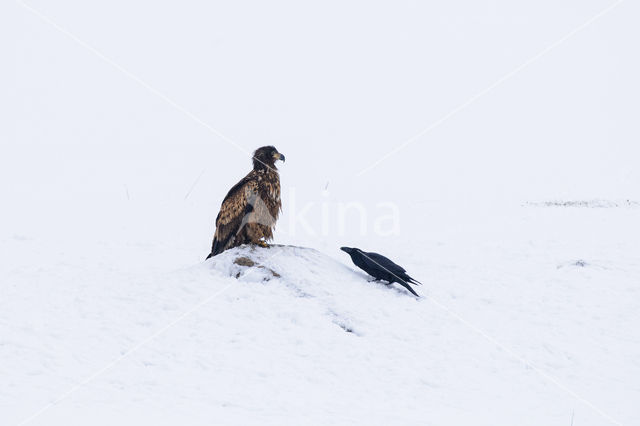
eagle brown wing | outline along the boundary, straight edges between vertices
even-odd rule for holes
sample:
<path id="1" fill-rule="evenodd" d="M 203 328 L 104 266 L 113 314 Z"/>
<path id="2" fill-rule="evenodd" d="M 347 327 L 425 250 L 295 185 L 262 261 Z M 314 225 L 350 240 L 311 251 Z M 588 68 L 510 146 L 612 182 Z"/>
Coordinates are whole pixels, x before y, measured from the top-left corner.
<path id="1" fill-rule="evenodd" d="M 212 250 L 207 259 L 220 253 L 233 243 L 236 236 L 241 229 L 245 216 L 253 211 L 253 207 L 250 198 L 258 192 L 258 182 L 254 172 L 251 172 L 244 178 L 231 188 L 223 201 L 218 215 L 216 219 L 216 229 L 212 246 Z"/>

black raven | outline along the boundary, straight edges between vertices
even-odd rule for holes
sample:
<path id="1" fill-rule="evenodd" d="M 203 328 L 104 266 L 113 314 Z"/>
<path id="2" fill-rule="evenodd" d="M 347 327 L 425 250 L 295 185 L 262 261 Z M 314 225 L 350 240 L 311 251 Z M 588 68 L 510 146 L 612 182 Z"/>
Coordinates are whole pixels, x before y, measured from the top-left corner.
<path id="1" fill-rule="evenodd" d="M 364 252 L 357 248 L 341 247 L 341 250 L 349 254 L 354 264 L 366 272 L 377 280 L 383 280 L 391 284 L 395 282 L 400 284 L 417 297 L 421 297 L 410 287 L 409 283 L 416 284 L 422 284 L 407 274 L 406 270 L 389 259 L 379 254 L 371 252 Z"/>

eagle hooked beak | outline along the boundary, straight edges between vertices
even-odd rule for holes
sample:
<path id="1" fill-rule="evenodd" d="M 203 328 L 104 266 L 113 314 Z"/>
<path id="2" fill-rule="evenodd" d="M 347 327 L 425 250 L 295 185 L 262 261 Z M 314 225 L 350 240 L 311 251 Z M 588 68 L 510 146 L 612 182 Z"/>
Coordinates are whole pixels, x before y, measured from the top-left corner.
<path id="1" fill-rule="evenodd" d="M 279 153 L 276 153 L 275 152 L 274 157 L 276 160 L 280 160 L 284 162 L 285 162 L 285 156 L 283 154 Z"/>

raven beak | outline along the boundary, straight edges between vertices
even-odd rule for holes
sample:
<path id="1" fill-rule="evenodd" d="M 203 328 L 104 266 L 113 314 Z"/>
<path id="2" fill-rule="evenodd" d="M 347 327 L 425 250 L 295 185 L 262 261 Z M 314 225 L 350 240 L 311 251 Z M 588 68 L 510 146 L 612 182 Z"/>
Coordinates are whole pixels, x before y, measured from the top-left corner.
<path id="1" fill-rule="evenodd" d="M 280 160 L 284 162 L 285 162 L 285 157 L 284 155 L 280 153 L 276 153 L 275 155 L 274 153 L 274 157 L 277 161 L 278 159 Z"/>
<path id="2" fill-rule="evenodd" d="M 351 248 L 345 247 L 341 247 L 340 250 L 345 251 L 343 252 L 349 253 L 350 249 Z"/>

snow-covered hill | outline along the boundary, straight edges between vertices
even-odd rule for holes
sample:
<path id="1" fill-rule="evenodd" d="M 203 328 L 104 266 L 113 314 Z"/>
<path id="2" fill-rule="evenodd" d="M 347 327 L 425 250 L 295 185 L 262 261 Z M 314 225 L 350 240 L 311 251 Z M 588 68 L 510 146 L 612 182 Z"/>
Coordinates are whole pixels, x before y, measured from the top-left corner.
<path id="1" fill-rule="evenodd" d="M 555 283 L 526 289 L 521 285 L 533 271 L 489 287 L 481 272 L 462 294 L 464 268 L 443 267 L 432 271 L 418 291 L 426 297 L 415 299 L 402 289 L 369 282 L 366 275 L 314 249 L 276 245 L 268 249 L 245 247 L 230 250 L 208 261 L 166 273 L 136 275 L 68 276 L 54 288 L 14 272 L 12 286 L 4 288 L 0 321 L 16 325 L 0 339 L 3 381 L 1 392 L 3 424 L 91 424 L 177 424 L 187 418 L 190 425 L 303 424 L 494 424 L 565 425 L 573 415 L 580 426 L 612 423 L 602 405 L 628 408 L 637 382 L 637 342 L 632 344 L 629 326 L 639 318 L 630 304 L 617 299 L 624 293 L 624 278 L 608 283 L 606 277 L 621 276 L 604 265 L 568 262 L 548 270 L 546 277 L 556 276 Z M 447 277 L 460 283 L 447 289 Z M 621 305 L 618 313 L 609 310 L 613 303 Z"/>

